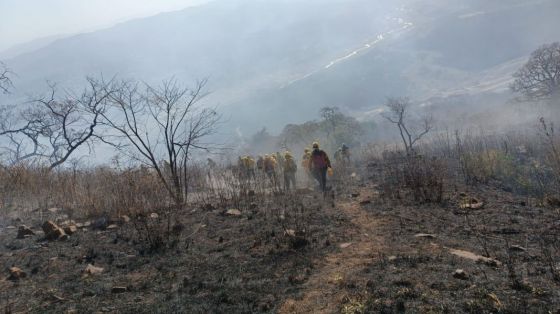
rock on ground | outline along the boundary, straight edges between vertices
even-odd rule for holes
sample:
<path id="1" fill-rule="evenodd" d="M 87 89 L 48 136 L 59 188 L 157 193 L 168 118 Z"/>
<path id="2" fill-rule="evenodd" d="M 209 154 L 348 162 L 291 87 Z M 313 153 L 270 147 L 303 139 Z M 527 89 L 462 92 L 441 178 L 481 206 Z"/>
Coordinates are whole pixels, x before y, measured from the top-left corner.
<path id="1" fill-rule="evenodd" d="M 22 226 L 19 226 L 17 236 L 16 238 L 18 239 L 22 239 L 28 236 L 32 236 L 35 235 L 35 232 L 28 227 L 24 225 L 20 225 Z"/>
<path id="2" fill-rule="evenodd" d="M 239 216 L 241 215 L 241 211 L 237 209 L 230 209 L 226 211 L 226 215 L 235 216 Z"/>
<path id="3" fill-rule="evenodd" d="M 463 269 L 458 269 L 453 273 L 453 277 L 457 279 L 463 280 L 467 280 L 468 279 L 468 275 L 466 273 Z"/>
<path id="4" fill-rule="evenodd" d="M 88 264 L 85 269 L 84 272 L 86 275 L 94 275 L 101 274 L 104 270 L 104 268 L 93 266 L 95 265 L 89 264 Z"/>
<path id="5" fill-rule="evenodd" d="M 27 274 L 19 268 L 17 267 L 10 267 L 9 270 L 10 275 L 8 278 L 8 280 L 16 281 L 26 277 Z"/>
<path id="6" fill-rule="evenodd" d="M 66 234 L 71 235 L 77 232 L 78 228 L 76 225 L 69 225 L 64 228 L 65 233 L 68 233 Z"/>
<path id="7" fill-rule="evenodd" d="M 68 238 L 68 236 L 63 229 L 53 222 L 49 220 L 45 222 L 42 226 L 42 228 L 45 234 L 45 236 L 47 240 L 64 240 Z"/>

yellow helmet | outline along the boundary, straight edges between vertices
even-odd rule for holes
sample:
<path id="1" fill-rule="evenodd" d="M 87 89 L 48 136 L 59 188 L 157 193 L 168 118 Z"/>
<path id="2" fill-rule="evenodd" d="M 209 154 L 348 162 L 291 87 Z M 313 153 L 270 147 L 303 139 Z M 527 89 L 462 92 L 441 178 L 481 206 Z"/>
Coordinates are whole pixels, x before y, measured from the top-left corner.
<path id="1" fill-rule="evenodd" d="M 317 142 L 313 142 L 312 146 L 314 149 L 319 148 L 319 142 L 315 141 Z"/>

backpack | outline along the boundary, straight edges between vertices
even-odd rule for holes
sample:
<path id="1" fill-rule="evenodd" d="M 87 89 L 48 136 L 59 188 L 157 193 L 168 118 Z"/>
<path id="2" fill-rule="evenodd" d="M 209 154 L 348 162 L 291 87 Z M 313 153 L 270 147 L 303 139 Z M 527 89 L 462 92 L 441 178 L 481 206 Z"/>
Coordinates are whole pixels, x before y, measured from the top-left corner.
<path id="1" fill-rule="evenodd" d="M 276 160 L 272 157 L 268 157 L 270 158 L 266 158 L 264 162 L 264 168 L 266 172 L 270 172 L 275 170 L 276 166 Z"/>
<path id="2" fill-rule="evenodd" d="M 313 166 L 315 169 L 326 168 L 327 166 L 327 162 L 325 156 L 326 154 L 321 150 L 316 150 L 314 151 L 313 152 L 311 158 Z"/>
<path id="3" fill-rule="evenodd" d="M 293 159 L 289 158 L 287 159 L 285 159 L 285 163 L 284 168 L 286 172 L 296 172 L 297 170 L 297 166 Z"/>

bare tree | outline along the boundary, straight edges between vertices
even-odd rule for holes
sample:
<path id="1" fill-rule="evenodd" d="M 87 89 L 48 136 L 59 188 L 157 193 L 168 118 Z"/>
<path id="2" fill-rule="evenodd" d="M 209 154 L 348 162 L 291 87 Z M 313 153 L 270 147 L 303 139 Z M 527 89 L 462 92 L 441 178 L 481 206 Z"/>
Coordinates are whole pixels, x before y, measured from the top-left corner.
<path id="1" fill-rule="evenodd" d="M 102 113 L 103 121 L 115 134 L 105 137 L 106 141 L 118 148 L 121 152 L 154 169 L 164 186 L 179 207 L 185 204 L 188 192 L 188 175 L 187 164 L 194 149 L 209 150 L 213 146 L 205 140 L 216 131 L 220 117 L 214 109 L 198 107 L 198 102 L 203 96 L 203 90 L 207 81 L 201 81 L 192 89 L 179 86 L 175 80 L 165 81 L 158 88 L 146 84 L 142 85 L 136 82 L 123 82 L 117 93 L 111 95 L 112 107 L 107 111 Z"/>
<path id="2" fill-rule="evenodd" d="M 7 94 L 13 85 L 10 77 L 13 73 L 4 63 L 0 61 L 0 92 Z"/>
<path id="3" fill-rule="evenodd" d="M 528 62 L 513 75 L 515 79 L 510 87 L 515 92 L 520 93 L 530 100 L 537 100 L 548 99 L 554 95 L 557 95 L 560 91 L 560 43 L 556 42 L 551 44 L 545 44 L 532 53 Z"/>
<path id="4" fill-rule="evenodd" d="M 28 111 L 22 112 L 18 112 L 14 106 L 5 106 L 0 109 L 0 136 L 5 138 L 4 144 L 1 148 L 5 159 L 14 164 L 38 156 L 40 150 L 43 146 L 39 142 L 42 135 L 46 133 L 41 126 L 43 119 L 28 115 Z"/>
<path id="5" fill-rule="evenodd" d="M 1 147 L 3 156 L 7 155 L 10 162 L 15 163 L 21 159 L 26 159 L 38 153 L 40 131 L 37 127 L 38 120 L 34 119 L 24 120 L 21 115 L 17 114 L 16 107 L 4 105 L 0 107 L 0 136 L 7 139 L 1 143 L 6 144 Z M 14 73 L 2 62 L 0 62 L 0 93 L 9 94 L 13 85 L 10 77 Z M 32 150 L 27 150 L 29 142 L 31 144 Z"/>
<path id="6" fill-rule="evenodd" d="M 422 119 L 418 127 L 414 128 L 410 127 L 411 121 L 409 121 L 407 116 L 410 105 L 410 100 L 404 96 L 400 98 L 388 98 L 386 105 L 389 108 L 388 112 L 382 113 L 382 116 L 390 122 L 394 124 L 398 127 L 407 155 L 412 155 L 414 146 L 422 137 L 432 130 L 433 126 L 433 120 L 431 116 L 425 117 Z"/>
<path id="7" fill-rule="evenodd" d="M 37 98 L 26 104 L 25 109 L 17 111 L 13 108 L 5 108 L 1 113 L 3 117 L 0 127 L 0 134 L 8 138 L 9 145 L 5 148 L 11 155 L 11 161 L 18 162 L 33 158 L 47 161 L 50 169 L 54 169 L 65 162 L 81 147 L 86 146 L 91 150 L 93 142 L 97 139 L 96 130 L 100 124 L 101 113 L 104 112 L 110 95 L 115 92 L 113 83 L 87 78 L 88 85 L 81 94 L 76 95 L 70 92 L 65 92 L 65 96 L 57 97 L 57 90 L 55 84 L 49 84 L 50 92 L 48 96 Z"/>
<path id="8" fill-rule="evenodd" d="M 113 84 L 110 82 L 99 81 L 92 78 L 87 78 L 88 86 L 80 95 L 74 95 L 68 92 L 65 97 L 61 99 L 55 99 L 56 86 L 51 85 L 51 92 L 49 97 L 37 99 L 35 102 L 39 106 L 34 113 L 29 115 L 38 121 L 42 117 L 44 118 L 40 124 L 45 132 L 42 134 L 47 136 L 48 143 L 47 156 L 50 161 L 50 169 L 54 168 L 66 162 L 71 155 L 79 148 L 86 145 L 91 149 L 91 145 L 96 137 L 96 129 L 100 124 L 100 119 L 102 114 L 106 109 L 107 102 L 109 98 L 115 91 Z"/>

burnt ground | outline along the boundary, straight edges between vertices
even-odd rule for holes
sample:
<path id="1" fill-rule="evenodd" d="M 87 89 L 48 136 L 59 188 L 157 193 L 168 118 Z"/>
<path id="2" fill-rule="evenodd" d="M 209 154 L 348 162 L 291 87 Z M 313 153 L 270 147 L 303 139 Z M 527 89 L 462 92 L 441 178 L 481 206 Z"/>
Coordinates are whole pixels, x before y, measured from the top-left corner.
<path id="1" fill-rule="evenodd" d="M 317 261 L 327 254 L 338 250 L 336 244 L 348 240 L 346 234 L 339 231 L 354 229 L 345 215 L 312 191 L 303 190 L 291 196 L 289 204 L 285 202 L 286 196 L 273 197 L 259 202 L 257 197 L 253 210 L 242 210 L 240 216 L 228 215 L 225 208 L 207 207 L 177 213 L 183 229 L 177 237 L 171 237 L 169 247 L 154 251 L 139 242 L 137 222 L 120 223 L 113 218 L 115 225 L 103 230 L 94 229 L 95 218 L 73 218 L 78 223 L 93 222 L 90 226 L 81 228 L 66 241 L 46 241 L 41 231 L 41 221 L 37 212 L 14 213 L 2 219 L 5 223 L 0 234 L 0 262 L 7 279 L 10 266 L 20 267 L 28 276 L 16 281 L 5 279 L 0 283 L 2 311 L 9 312 L 59 313 L 64 312 L 170 313 L 175 312 L 204 313 L 233 313 L 274 312 L 287 296 L 298 298 L 304 284 L 317 269 Z M 43 220 L 51 219 L 63 227 L 69 218 L 63 211 L 50 212 L 45 210 Z M 24 239 L 16 239 L 17 227 L 21 223 L 30 227 L 38 234 Z M 155 236 L 165 228 L 166 222 L 160 215 L 150 232 Z M 86 274 L 85 270 L 88 264 L 103 268 L 100 274 Z M 125 287 L 125 291 L 114 293 L 113 287 Z M 163 228 L 157 228 L 159 222 Z"/>
<path id="2" fill-rule="evenodd" d="M 286 301 L 281 309 L 282 313 L 336 312 L 350 313 L 557 313 L 560 309 L 560 283 L 550 268 L 551 261 L 543 251 L 543 242 L 553 234 L 556 241 L 560 230 L 560 212 L 552 207 L 529 207 L 526 199 L 489 186 L 452 192 L 444 204 L 405 204 L 401 201 L 382 200 L 374 187 L 362 188 L 360 199 L 339 206 L 354 223 L 351 245 L 327 256 L 322 263 L 321 271 L 310 279 L 302 297 Z M 483 206 L 477 209 L 462 208 L 465 199 L 477 199 Z M 550 253 L 557 272 L 559 257 L 557 251 Z M 463 270 L 464 276 L 455 276 L 455 271 Z"/>
<path id="3" fill-rule="evenodd" d="M 65 241 L 44 241 L 40 232 L 42 220 L 49 218 L 62 224 L 68 218 L 64 211 L 50 213 L 41 220 L 36 212 L 21 212 L 4 216 L 0 233 L 0 262 L 6 279 L 0 282 L 0 308 L 6 313 L 85 313 L 98 312 L 121 313 L 389 313 L 555 313 L 560 311 L 560 288 L 553 275 L 559 259 L 557 251 L 545 252 L 547 236 L 558 234 L 560 213 L 553 206 L 537 207 L 537 203 L 490 186 L 471 188 L 455 186 L 443 204 L 417 204 L 403 200 L 387 200 L 380 197 L 373 182 L 348 187 L 336 196 L 335 207 L 314 192 L 306 191 L 286 197 L 255 199 L 251 209 L 242 210 L 239 216 L 226 214 L 227 206 L 201 206 L 179 213 L 182 228 L 177 228 L 177 235 L 169 239 L 167 248 L 154 251 L 138 241 L 136 222 L 119 223 L 115 228 L 100 230 L 85 226 Z M 38 233 L 26 239 L 16 239 L 17 225 L 24 223 Z M 20 267 L 28 276 L 18 280 L 7 280 L 11 266 Z M 485 205 L 477 209 L 460 208 L 464 198 L 480 200 Z M 85 274 L 88 263 L 104 269 L 100 274 Z M 70 217 L 81 223 L 94 218 Z M 453 276 L 457 269 L 463 269 L 463 275 Z"/>

